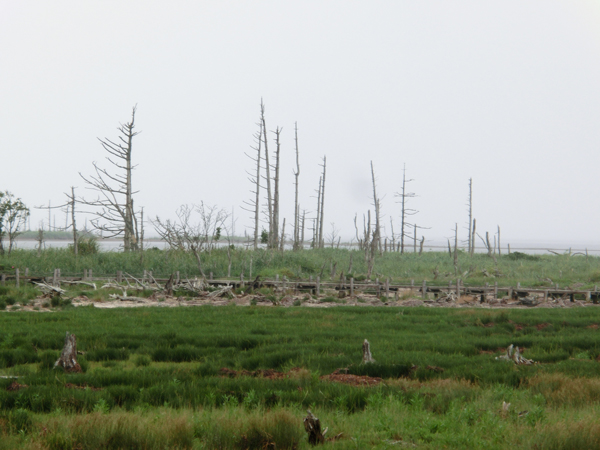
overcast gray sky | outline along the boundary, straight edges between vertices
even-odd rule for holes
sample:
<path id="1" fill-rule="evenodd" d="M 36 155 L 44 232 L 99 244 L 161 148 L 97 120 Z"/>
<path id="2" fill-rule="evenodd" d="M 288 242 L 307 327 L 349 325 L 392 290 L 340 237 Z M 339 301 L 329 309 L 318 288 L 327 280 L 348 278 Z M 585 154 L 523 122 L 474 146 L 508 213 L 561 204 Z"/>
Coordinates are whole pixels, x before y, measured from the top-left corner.
<path id="1" fill-rule="evenodd" d="M 458 222 L 462 239 L 466 237 L 468 178 L 473 177 L 474 211 L 480 233 L 502 227 L 503 241 L 524 240 L 599 243 L 600 195 L 600 2 L 596 0 L 408 1 L 131 1 L 4 1 L 0 2 L 0 190 L 10 190 L 30 206 L 61 202 L 72 185 L 82 194 L 86 193 L 78 173 L 91 174 L 93 160 L 103 165 L 104 154 L 97 137 L 116 139 L 118 123 L 129 120 L 133 104 L 139 105 L 136 121 L 141 132 L 134 144 L 136 202 L 148 216 L 172 217 L 179 204 L 204 202 L 235 210 L 237 234 L 252 222 L 240 206 L 251 196 L 245 172 L 254 166 L 244 155 L 251 146 L 263 97 L 268 128 L 282 127 L 282 218 L 293 219 L 294 122 L 299 122 L 301 207 L 314 213 L 321 157 L 328 156 L 325 219 L 327 234 L 334 223 L 348 239 L 354 234 L 353 217 L 370 209 L 370 160 L 375 166 L 388 235 L 390 215 L 398 224 L 400 211 L 393 194 L 401 189 L 401 171 L 405 162 L 419 214 L 413 219 L 425 228 L 426 239 L 446 239 Z M 48 215 L 33 211 L 32 228 Z"/>

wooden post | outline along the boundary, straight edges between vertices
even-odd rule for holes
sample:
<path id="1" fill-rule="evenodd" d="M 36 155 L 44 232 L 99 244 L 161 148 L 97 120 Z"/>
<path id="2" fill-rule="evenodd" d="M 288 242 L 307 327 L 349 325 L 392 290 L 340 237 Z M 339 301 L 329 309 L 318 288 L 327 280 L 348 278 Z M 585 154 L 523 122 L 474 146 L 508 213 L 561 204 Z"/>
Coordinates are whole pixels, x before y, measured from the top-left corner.
<path id="1" fill-rule="evenodd" d="M 547 302 L 549 297 L 549 292 L 550 291 L 546 290 L 544 292 L 544 301 Z"/>
<path id="2" fill-rule="evenodd" d="M 57 286 L 60 287 L 61 270 L 60 268 L 58 269 L 57 270 Z"/>
<path id="3" fill-rule="evenodd" d="M 497 299 L 498 295 L 498 284 L 496 281 L 494 284 L 494 298 Z"/>
<path id="4" fill-rule="evenodd" d="M 20 284 L 20 281 L 19 270 L 17 267 L 15 271 L 16 288 L 19 288 Z"/>
<path id="5" fill-rule="evenodd" d="M 119 283 L 119 285 L 122 281 L 122 271 L 117 271 L 117 283 Z"/>
<path id="6" fill-rule="evenodd" d="M 520 282 L 517 282 L 517 289 L 520 289 L 521 287 Z"/>
<path id="7" fill-rule="evenodd" d="M 395 301 L 399 301 L 399 289 L 396 289 L 395 294 Z"/>
<path id="8" fill-rule="evenodd" d="M 352 276 L 350 279 L 350 296 L 353 297 L 354 295 L 354 279 Z"/>
<path id="9" fill-rule="evenodd" d="M 153 277 L 153 273 L 152 271 L 148 271 L 148 274 L 149 282 L 152 282 Z"/>
<path id="10" fill-rule="evenodd" d="M 389 278 L 386 278 L 385 286 L 385 290 L 386 298 L 389 297 L 389 287 L 390 283 L 389 282 Z"/>
<path id="11" fill-rule="evenodd" d="M 143 271 L 142 283 L 145 283 L 147 276 L 147 272 L 148 271 L 144 270 Z"/>
<path id="12" fill-rule="evenodd" d="M 212 270 L 209 274 L 209 280 L 212 281 L 213 279 L 213 274 Z"/>
<path id="13" fill-rule="evenodd" d="M 285 275 L 283 277 L 282 285 L 282 289 L 283 293 L 285 293 L 286 287 L 286 283 L 287 279 Z"/>
<path id="14" fill-rule="evenodd" d="M 555 285 L 555 289 L 558 290 L 559 289 L 559 285 L 557 282 Z"/>
<path id="15" fill-rule="evenodd" d="M 316 295 L 319 296 L 320 294 L 320 276 L 317 276 L 316 279 Z"/>
<path id="16" fill-rule="evenodd" d="M 423 281 L 422 286 L 422 298 L 425 299 L 427 298 L 426 294 L 427 292 L 426 281 Z"/>
<path id="17" fill-rule="evenodd" d="M 29 275 L 29 270 L 27 267 L 25 270 L 25 277 L 28 277 Z"/>
<path id="18" fill-rule="evenodd" d="M 411 279 L 411 289 L 415 288 L 414 287 L 414 279 Z"/>
<path id="19" fill-rule="evenodd" d="M 245 283 L 244 282 L 244 276 L 242 272 L 240 275 L 240 283 L 241 287 L 244 287 Z"/>
<path id="20" fill-rule="evenodd" d="M 53 278 L 52 285 L 56 287 L 58 285 L 57 283 L 58 269 L 55 268 L 53 274 Z"/>
<path id="21" fill-rule="evenodd" d="M 376 294 L 378 298 L 381 296 L 381 286 L 379 282 L 379 278 L 376 278 L 377 290 L 376 289 L 377 294 Z"/>
<path id="22" fill-rule="evenodd" d="M 588 291 L 586 293 L 586 301 L 590 301 L 591 299 L 591 293 L 592 292 Z"/>
<path id="23" fill-rule="evenodd" d="M 178 271 L 176 271 L 176 283 L 178 284 L 180 281 L 180 272 Z"/>
<path id="24" fill-rule="evenodd" d="M 512 299 L 513 297 L 513 288 L 514 287 L 510 286 L 508 292 L 509 299 Z"/>
<path id="25" fill-rule="evenodd" d="M 460 290 L 461 280 L 460 277 L 457 281 L 456 287 L 456 291 L 457 299 L 461 298 L 460 297 Z"/>
<path id="26" fill-rule="evenodd" d="M 4 286 L 6 285 L 6 276 L 7 275 L 3 274 L 1 276 L 1 285 Z"/>

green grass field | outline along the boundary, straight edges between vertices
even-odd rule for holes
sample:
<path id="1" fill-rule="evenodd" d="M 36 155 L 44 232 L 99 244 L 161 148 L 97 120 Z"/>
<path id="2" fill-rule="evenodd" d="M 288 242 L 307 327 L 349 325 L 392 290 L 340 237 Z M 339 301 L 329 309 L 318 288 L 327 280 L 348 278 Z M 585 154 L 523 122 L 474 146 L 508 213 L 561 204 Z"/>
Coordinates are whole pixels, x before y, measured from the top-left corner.
<path id="1" fill-rule="evenodd" d="M 0 375 L 21 377 L 0 379 L 0 448 L 46 448 L 50 449 L 95 448 L 309 448 L 301 421 L 309 407 L 330 430 L 328 437 L 343 433 L 337 441 L 324 444 L 328 448 L 541 448 L 546 449 L 599 448 L 600 428 L 596 425 L 600 398 L 600 328 L 600 308 L 550 309 L 489 311 L 465 309 L 339 307 L 334 309 L 210 306 L 193 308 L 156 308 L 105 310 L 69 307 L 49 313 L 0 313 Z M 66 330 L 76 335 L 84 374 L 67 374 L 51 369 L 61 350 Z M 375 387 L 359 387 L 330 382 L 320 378 L 339 368 L 348 368 L 349 373 L 384 378 L 385 382 Z M 232 378 L 219 375 L 222 367 L 238 370 L 273 369 L 291 374 L 286 378 L 274 380 L 249 376 Z M 524 348 L 524 356 L 540 363 L 529 367 L 494 359 L 511 343 Z M 375 364 L 361 365 L 363 339 L 370 340 Z M 8 391 L 15 380 L 27 388 Z M 510 403 L 508 410 L 502 410 L 502 402 Z"/>

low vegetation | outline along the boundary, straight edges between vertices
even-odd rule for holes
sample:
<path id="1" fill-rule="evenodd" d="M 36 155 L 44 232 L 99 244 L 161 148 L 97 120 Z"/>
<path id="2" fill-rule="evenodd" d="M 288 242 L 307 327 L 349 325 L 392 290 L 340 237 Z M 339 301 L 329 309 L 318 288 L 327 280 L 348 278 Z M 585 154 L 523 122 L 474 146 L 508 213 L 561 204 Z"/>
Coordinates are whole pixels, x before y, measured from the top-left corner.
<path id="1" fill-rule="evenodd" d="M 326 443 L 324 448 L 394 448 L 401 445 L 416 448 L 597 448 L 600 432 L 596 424 L 599 400 L 600 310 L 594 307 L 553 310 L 499 310 L 341 307 L 323 310 L 305 308 L 243 307 L 152 308 L 109 310 L 66 306 L 49 313 L 15 312 L 0 314 L 0 375 L 11 378 L 0 378 L 0 448 L 88 449 L 95 448 L 309 448 L 301 421 L 309 407 L 330 430 L 327 436 L 339 438 Z M 51 369 L 61 350 L 66 330 L 76 335 L 83 373 L 69 374 Z M 384 379 L 368 387 L 332 382 L 326 376 L 338 369 L 351 375 Z M 539 363 L 529 367 L 495 359 L 511 343 L 520 347 L 526 357 Z M 368 337 L 376 363 L 362 366 L 361 343 Z"/>

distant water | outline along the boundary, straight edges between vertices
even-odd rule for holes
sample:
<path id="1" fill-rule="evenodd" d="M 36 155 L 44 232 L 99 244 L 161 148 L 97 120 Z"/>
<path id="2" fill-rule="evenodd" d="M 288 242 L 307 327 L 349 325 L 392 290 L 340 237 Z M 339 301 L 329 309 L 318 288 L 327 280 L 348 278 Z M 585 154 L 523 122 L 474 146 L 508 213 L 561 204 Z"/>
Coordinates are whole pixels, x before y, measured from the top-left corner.
<path id="1" fill-rule="evenodd" d="M 574 241 L 572 242 L 531 241 L 519 240 L 510 243 L 510 249 L 512 253 L 516 251 L 531 254 L 551 254 L 550 251 L 561 253 L 572 252 L 587 253 L 591 255 L 600 256 L 600 243 L 586 243 Z M 120 251 L 122 248 L 122 240 L 102 239 L 98 241 L 101 251 Z M 448 247 L 446 243 L 439 241 L 425 241 L 424 247 L 423 251 L 447 251 Z M 66 248 L 71 242 L 67 240 L 49 240 L 44 242 L 44 248 Z M 25 249 L 37 249 L 38 242 L 34 240 L 16 240 L 16 248 Z M 147 249 L 154 247 L 161 249 L 169 248 L 167 242 L 156 240 L 152 240 L 144 242 L 144 247 Z M 356 248 L 356 244 L 341 243 L 339 248 Z M 410 253 L 414 251 L 414 247 L 411 243 L 405 246 L 405 252 Z M 476 252 L 481 253 L 488 251 L 480 244 L 476 246 Z M 508 243 L 502 243 L 502 254 L 508 253 Z M 465 248 L 465 245 L 459 243 L 459 248 Z M 236 246 L 246 246 L 243 244 L 235 243 Z M 219 244 L 226 245 L 226 241 Z M 417 244 L 417 251 L 420 249 Z M 308 244 L 304 247 L 309 248 Z M 292 247 L 287 245 L 286 248 Z"/>

